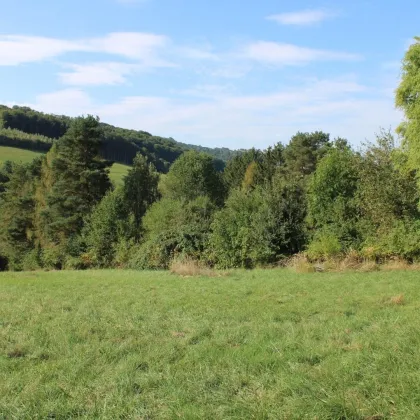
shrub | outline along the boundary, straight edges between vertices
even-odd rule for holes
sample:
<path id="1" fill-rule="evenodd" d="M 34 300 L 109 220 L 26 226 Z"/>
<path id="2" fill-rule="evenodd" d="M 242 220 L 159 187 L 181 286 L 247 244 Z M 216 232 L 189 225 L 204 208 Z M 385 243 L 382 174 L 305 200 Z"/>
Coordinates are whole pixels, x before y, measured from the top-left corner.
<path id="1" fill-rule="evenodd" d="M 326 260 L 332 258 L 336 258 L 340 256 L 343 250 L 342 246 L 338 238 L 334 234 L 327 232 L 321 232 L 317 234 L 308 247 L 307 254 L 311 260 Z"/>
<path id="2" fill-rule="evenodd" d="M 203 256 L 208 240 L 208 236 L 215 206 L 208 197 L 199 197 L 192 201 L 188 202 L 166 198 L 152 205 L 142 221 L 146 233 L 145 240 L 130 259 L 129 266 L 133 268 L 144 269 L 164 269 L 168 268 L 171 260 L 178 256 L 189 257 L 199 259 Z"/>
<path id="3" fill-rule="evenodd" d="M 83 235 L 86 245 L 87 251 L 94 266 L 101 267 L 112 267 L 114 262 L 118 242 L 125 240 L 129 237 L 130 231 L 130 219 L 123 198 L 123 192 L 120 188 L 114 191 L 108 192 L 98 205 L 93 209 L 92 213 L 86 220 Z"/>
<path id="4" fill-rule="evenodd" d="M 287 181 L 279 175 L 274 177 L 272 181 L 264 187 L 258 186 L 250 190 L 246 188 L 232 191 L 226 203 L 225 208 L 216 214 L 212 227 L 208 257 L 210 261 L 220 268 L 232 268 L 239 267 L 250 268 L 262 265 L 273 264 L 285 256 L 294 254 L 302 249 L 305 239 L 304 219 L 306 211 L 304 191 L 298 181 Z"/>

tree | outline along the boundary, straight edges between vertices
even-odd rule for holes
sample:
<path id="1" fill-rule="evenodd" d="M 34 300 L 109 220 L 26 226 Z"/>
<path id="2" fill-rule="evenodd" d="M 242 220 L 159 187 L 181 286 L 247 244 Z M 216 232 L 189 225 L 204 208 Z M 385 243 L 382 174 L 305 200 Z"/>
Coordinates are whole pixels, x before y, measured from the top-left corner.
<path id="1" fill-rule="evenodd" d="M 397 131 L 401 134 L 404 140 L 404 144 L 408 151 L 409 155 L 409 162 L 412 168 L 418 171 L 420 170 L 420 37 L 416 37 L 414 42 L 410 47 L 406 53 L 402 63 L 402 73 L 401 82 L 396 92 L 396 106 L 404 112 L 405 116 L 405 121 L 399 127 Z"/>
<path id="2" fill-rule="evenodd" d="M 6 189 L 6 185 L 9 180 L 10 180 L 10 176 L 13 171 L 13 163 L 10 161 L 6 161 L 0 168 L 0 201 L 1 199 L 1 193 L 3 193 Z"/>
<path id="3" fill-rule="evenodd" d="M 320 161 L 309 183 L 308 190 L 308 222 L 316 237 L 315 240 L 328 236 L 336 239 L 342 248 L 355 247 L 360 238 L 357 228 L 357 224 L 359 212 L 355 199 L 360 178 L 359 173 L 359 157 L 348 147 L 341 142 L 332 148 Z"/>
<path id="4" fill-rule="evenodd" d="M 222 205 L 225 194 L 225 191 L 221 176 L 216 170 L 214 166 L 213 158 L 206 154 L 193 151 L 188 151 L 183 154 L 172 166 L 165 179 L 162 189 L 165 197 L 177 200 L 191 201 L 201 196 L 207 196 L 218 205 Z"/>
<path id="5" fill-rule="evenodd" d="M 8 261 L 9 268 L 15 270 L 33 267 L 25 267 L 25 259 L 35 248 L 34 219 L 34 214 L 35 204 L 34 195 L 36 179 L 40 176 L 41 159 L 37 158 L 31 164 L 14 164 L 9 168 L 8 175 L 9 180 L 5 184 L 5 190 L 2 194 L 0 209 L 1 218 L 0 223 L 0 240 L 3 249 L 2 252 Z"/>
<path id="6" fill-rule="evenodd" d="M 126 203 L 124 200 L 124 194 L 123 189 L 119 188 L 113 191 L 109 191 L 99 203 L 95 207 L 92 212 L 87 218 L 83 232 L 83 236 L 87 249 L 87 253 L 93 265 L 101 268 L 112 267 L 115 259 L 117 245 L 119 241 L 128 240 L 132 233 L 133 224 L 128 211 Z"/>
<path id="7" fill-rule="evenodd" d="M 111 187 L 111 183 L 108 176 L 111 163 L 100 158 L 99 152 L 101 133 L 98 119 L 93 116 L 74 118 L 68 131 L 58 144 L 56 153 L 51 163 L 51 176 L 53 183 L 47 194 L 45 202 L 46 206 L 42 213 L 44 233 L 53 249 L 56 245 L 61 249 L 57 255 L 59 260 L 63 258 L 67 252 L 71 253 L 67 246 L 80 234 L 83 227 L 85 218 Z M 58 266 L 62 266 L 62 262 L 57 262 Z"/>
<path id="8" fill-rule="evenodd" d="M 329 134 L 317 131 L 312 133 L 305 133 L 299 132 L 293 136 L 283 153 L 285 165 L 285 172 L 291 175 L 306 176 L 314 172 L 315 171 L 317 162 L 324 156 L 331 144 L 329 137 Z"/>
<path id="9" fill-rule="evenodd" d="M 207 245 L 211 222 L 216 208 L 214 203 L 208 197 L 202 196 L 190 201 L 176 200 L 164 198 L 150 207 L 143 220 L 145 232 L 145 240 L 134 257 L 131 264 L 134 268 L 151 269 L 166 269 L 173 258 L 180 255 L 198 259 L 203 258 Z"/>
<path id="10" fill-rule="evenodd" d="M 124 201 L 128 211 L 134 216 L 134 231 L 135 239 L 139 240 L 141 236 L 141 224 L 143 216 L 150 205 L 156 201 L 159 197 L 158 187 L 159 175 L 152 164 L 148 164 L 146 158 L 139 154 L 138 153 L 133 162 L 133 166 L 129 171 L 124 180 L 123 193 Z"/>
<path id="11" fill-rule="evenodd" d="M 223 175 L 223 179 L 226 186 L 228 190 L 232 190 L 241 186 L 244 180 L 245 174 L 247 170 L 252 163 L 256 164 L 262 160 L 262 151 L 253 148 L 241 154 L 236 156 L 229 160 L 224 170 Z"/>
<path id="12" fill-rule="evenodd" d="M 284 257 L 299 251 L 303 248 L 305 241 L 304 221 L 306 213 L 305 197 L 304 190 L 298 181 L 287 181 L 282 177 L 281 173 L 277 173 L 270 182 L 263 186 L 259 185 L 250 190 L 246 185 L 241 189 L 233 190 L 229 196 L 223 209 L 216 213 L 211 228 L 208 253 L 210 262 L 221 268 L 230 268 L 241 267 L 250 268 L 260 265 L 274 263 Z"/>
<path id="13" fill-rule="evenodd" d="M 378 136 L 376 144 L 370 144 L 364 153 L 357 169 L 360 179 L 356 195 L 357 205 L 360 211 L 361 223 L 364 224 L 360 228 L 366 238 L 370 236 L 372 240 L 386 233 L 393 225 L 396 220 L 406 219 L 417 219 L 419 215 L 418 203 L 420 198 L 416 183 L 415 172 L 406 169 L 404 162 L 407 158 L 403 152 L 395 147 L 395 141 L 391 133 L 382 131 Z"/>

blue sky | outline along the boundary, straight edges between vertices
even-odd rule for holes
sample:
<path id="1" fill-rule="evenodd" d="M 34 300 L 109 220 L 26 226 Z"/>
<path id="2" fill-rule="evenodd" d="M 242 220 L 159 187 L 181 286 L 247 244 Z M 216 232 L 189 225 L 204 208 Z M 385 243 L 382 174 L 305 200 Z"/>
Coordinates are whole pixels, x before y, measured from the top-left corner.
<path id="1" fill-rule="evenodd" d="M 296 131 L 322 130 L 349 139 L 354 146 L 373 139 L 380 127 L 394 128 L 403 117 L 394 108 L 393 92 L 398 84 L 400 62 L 412 38 L 419 34 L 420 3 L 416 0 L 291 1 L 267 0 L 59 0 L 15 0 L 3 3 L 0 18 L 0 103 L 26 105 L 42 111 L 69 115 L 98 114 L 102 121 L 128 128 L 140 129 L 188 143 L 235 148 L 266 147 L 280 141 L 286 143 Z"/>

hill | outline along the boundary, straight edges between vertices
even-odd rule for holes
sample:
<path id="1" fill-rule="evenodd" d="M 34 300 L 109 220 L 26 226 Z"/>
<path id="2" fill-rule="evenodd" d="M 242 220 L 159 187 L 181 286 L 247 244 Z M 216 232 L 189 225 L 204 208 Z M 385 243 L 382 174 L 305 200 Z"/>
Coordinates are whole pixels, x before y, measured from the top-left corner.
<path id="1" fill-rule="evenodd" d="M 135 155 L 139 152 L 146 156 L 155 165 L 159 172 L 167 172 L 170 166 L 184 151 L 192 149 L 204 152 L 214 157 L 216 167 L 221 170 L 229 159 L 241 152 L 223 148 L 210 148 L 180 143 L 171 138 L 166 138 L 153 135 L 145 131 L 140 131 L 125 129 L 102 123 L 103 135 L 101 153 L 105 159 L 127 165 L 131 164 Z M 48 151 L 54 140 L 58 141 L 66 132 L 72 119 L 66 116 L 41 113 L 26 107 L 15 106 L 11 108 L 0 104 L 0 145 L 21 148 L 34 151 Z"/>
<path id="2" fill-rule="evenodd" d="M 29 163 L 43 152 L 36 152 L 29 150 L 22 149 L 13 147 L 0 146 L 0 165 L 6 161 L 18 162 L 25 163 Z M 121 183 L 125 174 L 126 174 L 129 168 L 127 165 L 120 164 L 114 163 L 110 170 L 110 177 L 113 182 L 117 185 Z"/>

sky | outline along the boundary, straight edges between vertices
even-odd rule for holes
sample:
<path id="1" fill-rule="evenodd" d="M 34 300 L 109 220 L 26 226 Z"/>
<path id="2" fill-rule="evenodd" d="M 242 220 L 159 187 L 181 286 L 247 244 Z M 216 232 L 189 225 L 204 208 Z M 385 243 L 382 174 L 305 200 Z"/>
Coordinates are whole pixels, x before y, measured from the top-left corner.
<path id="1" fill-rule="evenodd" d="M 420 1 L 416 0 L 337 0 L 331 1 L 227 0 L 14 0 L 2 3 L 0 18 L 0 103 L 8 105 L 25 105 L 44 112 L 74 116 L 90 114 L 97 115 L 105 122 L 126 128 L 143 130 L 183 142 L 212 147 L 246 148 L 255 147 L 263 149 L 278 142 L 287 143 L 294 133 L 320 130 L 347 139 L 355 146 L 374 139 L 381 127 L 394 129 L 403 116 L 394 106 L 394 93 L 399 81 L 401 60 L 413 37 L 419 34 Z"/>

